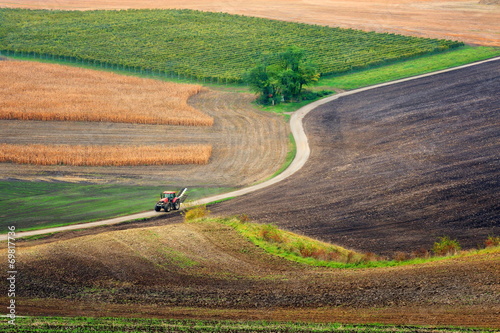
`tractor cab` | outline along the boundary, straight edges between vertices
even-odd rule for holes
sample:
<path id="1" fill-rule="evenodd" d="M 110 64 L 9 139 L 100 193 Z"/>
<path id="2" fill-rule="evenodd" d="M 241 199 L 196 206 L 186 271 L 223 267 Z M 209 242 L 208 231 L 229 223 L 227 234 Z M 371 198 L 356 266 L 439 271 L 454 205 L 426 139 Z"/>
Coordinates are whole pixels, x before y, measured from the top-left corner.
<path id="1" fill-rule="evenodd" d="M 176 192 L 170 191 L 163 191 L 165 192 L 161 193 L 160 197 L 161 199 L 168 198 L 169 200 L 173 200 L 176 196 Z"/>

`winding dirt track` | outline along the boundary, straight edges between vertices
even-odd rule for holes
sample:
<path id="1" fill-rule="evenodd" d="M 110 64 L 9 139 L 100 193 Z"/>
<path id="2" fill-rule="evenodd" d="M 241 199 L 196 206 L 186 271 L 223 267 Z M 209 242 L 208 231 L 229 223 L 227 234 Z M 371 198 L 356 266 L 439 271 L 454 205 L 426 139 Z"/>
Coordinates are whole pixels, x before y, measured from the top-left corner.
<path id="1" fill-rule="evenodd" d="M 335 218 L 342 225 L 343 236 L 335 236 L 339 231 L 332 226 L 333 217 L 337 209 L 335 198 L 324 194 L 326 189 L 320 190 L 322 184 L 334 184 L 329 181 L 319 183 L 315 180 L 331 176 L 329 172 L 318 174 L 318 170 L 307 169 L 295 178 L 265 191 L 259 191 L 281 182 L 301 170 L 308 160 L 311 152 L 306 134 L 303 127 L 303 120 L 309 112 L 321 106 L 341 98 L 368 91 L 375 91 L 372 98 L 393 99 L 402 93 L 410 93 L 415 94 L 421 99 L 425 99 L 426 88 L 420 89 L 417 82 L 414 86 L 408 87 L 403 83 L 453 71 L 453 80 L 467 80 L 469 74 L 454 70 L 460 69 L 465 70 L 472 66 L 480 71 L 478 81 L 483 83 L 481 87 L 487 93 L 482 95 L 498 96 L 498 74 L 495 78 L 500 58 L 495 58 L 475 64 L 463 66 L 456 68 L 351 91 L 326 98 L 303 107 L 292 115 L 290 125 L 297 144 L 297 154 L 290 167 L 278 176 L 268 181 L 236 191 L 203 199 L 193 203 L 191 205 L 205 204 L 222 199 L 240 196 L 258 191 L 253 197 L 246 197 L 217 205 L 215 211 L 222 213 L 249 214 L 257 220 L 264 222 L 278 222 L 280 225 L 347 246 L 378 252 L 389 249 L 398 250 L 402 247 L 407 248 L 409 240 L 415 246 L 422 246 L 434 241 L 434 238 L 417 239 L 423 237 L 428 237 L 429 233 L 420 233 L 422 225 L 417 226 L 418 235 L 407 236 L 405 228 L 395 228 L 396 232 L 402 232 L 402 237 L 395 237 L 390 246 L 384 241 L 380 242 L 384 235 L 379 233 L 378 237 L 366 236 L 366 228 L 371 229 L 375 226 L 368 226 L 354 222 L 356 227 L 347 227 L 342 219 L 350 220 L 354 217 L 340 216 Z M 18 233 L 16 237 L 21 237 L 114 224 L 139 219 L 153 217 L 163 214 L 152 211 L 133 215 L 90 223 Z M 486 222 L 486 226 L 468 226 L 470 238 L 477 238 L 475 231 L 480 230 L 482 235 L 487 235 L 497 227 L 498 206 L 488 213 L 493 224 Z M 351 164 L 340 165 L 334 168 L 332 163 L 327 162 L 327 169 L 333 169 L 336 177 L 341 175 Z M 328 155 L 321 157 L 322 161 L 314 160 L 308 165 L 323 165 L 325 159 L 343 157 L 341 151 L 336 150 L 333 156 Z M 375 89 L 395 85 L 399 88 L 395 95 L 381 92 Z M 399 187 L 395 184 L 378 194 L 383 198 L 390 193 L 399 196 L 397 192 L 391 192 L 390 187 Z M 442 82 L 451 82 L 447 77 L 437 79 L 430 79 L 435 86 Z M 385 221 L 385 217 L 377 212 L 374 218 L 378 221 Z M 491 125 L 495 126 L 494 105 L 491 109 L 493 113 Z M 363 233 L 363 245 L 359 244 L 359 232 Z M 350 205 L 355 207 L 366 204 L 360 201 L 359 203 L 354 202 Z M 436 203 L 429 203 L 419 208 L 424 210 Z M 331 198 L 319 205 L 318 198 Z M 370 209 L 360 210 L 361 214 L 371 214 Z M 400 215 L 397 209 L 391 211 L 399 220 Z M 491 161 L 493 168 L 498 162 L 498 155 L 495 160 Z M 331 136 L 335 140 L 340 133 L 335 133 Z M 493 184 L 491 188 L 494 192 L 498 184 Z M 494 177 L 498 172 L 498 168 L 492 171 Z M 369 98 L 362 97 L 361 99 L 371 103 Z M 326 133 L 322 133 L 319 137 L 322 141 Z M 7 236 L 1 235 L 0 240 L 5 240 Z M 483 101 L 488 96 L 479 96 Z M 435 169 L 428 172 L 439 172 L 439 169 Z M 460 229 L 453 233 L 460 233 L 464 230 Z M 425 192 L 425 186 L 418 190 Z M 426 148 L 418 143 L 420 149 Z M 389 205 L 395 204 L 386 200 Z M 447 231 L 453 231 L 453 228 L 448 228 Z M 405 206 L 406 201 L 399 204 Z M 387 221 L 382 227 L 387 227 Z M 379 135 L 380 140 L 385 136 Z M 490 81 L 484 83 L 485 78 Z M 493 132 L 493 139 L 497 138 Z M 351 184 L 355 188 L 359 185 Z M 438 210 L 444 208 L 439 205 Z M 338 188 L 336 191 L 345 191 Z M 361 192 L 367 191 L 361 188 Z M 393 177 L 394 173 L 388 176 Z M 360 216 L 355 214 L 356 218 Z"/>

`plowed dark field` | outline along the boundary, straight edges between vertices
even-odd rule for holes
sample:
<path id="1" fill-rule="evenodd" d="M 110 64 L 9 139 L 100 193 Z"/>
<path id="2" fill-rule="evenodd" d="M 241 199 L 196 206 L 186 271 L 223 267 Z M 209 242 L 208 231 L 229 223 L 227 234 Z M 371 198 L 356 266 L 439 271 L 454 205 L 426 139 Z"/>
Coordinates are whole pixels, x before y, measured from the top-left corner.
<path id="1" fill-rule="evenodd" d="M 500 60 L 490 63 L 346 96 L 316 109 L 305 118 L 305 125 L 312 151 L 310 159 L 301 171 L 276 186 L 213 206 L 212 212 L 223 214 L 247 214 L 258 222 L 275 223 L 282 227 L 351 248 L 383 254 L 399 251 L 409 252 L 423 248 L 429 249 L 439 236 L 449 236 L 458 240 L 465 247 L 472 247 L 483 242 L 489 235 L 500 233 L 500 65 Z"/>

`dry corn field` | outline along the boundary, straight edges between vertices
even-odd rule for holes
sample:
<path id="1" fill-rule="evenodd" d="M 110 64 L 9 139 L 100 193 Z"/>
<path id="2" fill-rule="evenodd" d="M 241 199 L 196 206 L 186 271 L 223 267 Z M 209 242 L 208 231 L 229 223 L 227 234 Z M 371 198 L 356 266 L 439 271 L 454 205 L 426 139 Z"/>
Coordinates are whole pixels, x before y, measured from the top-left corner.
<path id="1" fill-rule="evenodd" d="M 18 119 L 0 119 L 0 145 L 16 145 L 8 160 L 4 157 L 0 163 L 0 178 L 25 180 L 109 182 L 151 185 L 168 176 L 168 181 L 174 185 L 191 186 L 209 185 L 218 186 L 230 186 L 253 183 L 269 176 L 281 166 L 286 157 L 289 131 L 282 117 L 256 110 L 251 104 L 254 94 L 222 92 L 191 85 L 168 83 L 156 80 L 142 79 L 60 65 L 6 60 L 0 62 L 0 113 L 5 112 L 5 104 L 17 105 L 19 110 L 32 110 L 45 99 L 45 105 L 38 110 L 53 109 L 65 110 L 74 107 L 74 101 L 85 97 L 96 100 L 92 107 L 95 111 L 110 114 L 126 113 L 116 107 L 112 113 L 107 112 L 110 104 L 131 110 L 150 110 L 151 101 L 173 107 L 157 111 L 164 114 L 163 119 L 170 115 L 187 115 L 181 110 L 194 110 L 202 118 L 209 121 L 214 126 L 195 126 L 164 124 L 146 124 L 111 122 L 22 120 Z M 104 150 L 108 146 L 118 146 L 125 150 L 112 159 L 109 154 L 104 158 L 89 157 L 83 165 L 73 162 L 83 157 L 68 157 L 76 151 L 74 146 L 96 146 L 93 151 Z M 65 160 L 58 160 L 53 155 L 48 163 L 49 153 L 42 153 L 43 148 L 31 149 L 31 153 L 21 153 L 21 145 L 27 149 L 34 144 L 50 147 L 55 145 Z M 123 162 L 124 156 L 133 152 L 139 154 L 147 148 L 136 149 L 137 146 L 161 147 L 152 163 L 152 152 L 144 157 L 129 157 L 128 162 Z M 195 149 L 188 146 L 205 146 L 205 151 L 189 154 Z M 176 153 L 172 147 L 184 147 L 185 152 Z M 70 149 L 60 145 L 74 145 Z M 13 86 L 25 88 L 16 91 Z M 40 159 L 35 163 L 35 154 Z M 48 100 L 46 94 L 52 94 Z"/>
<path id="2" fill-rule="evenodd" d="M 1 61 L 0 66 L 0 119 L 17 120 L 70 121 L 88 121 L 151 124 L 160 124 L 202 126 L 213 126 L 213 118 L 199 111 L 187 104 L 187 99 L 205 89 L 198 85 L 179 84 L 119 75 L 112 73 L 92 71 L 73 67 L 69 71 L 67 66 L 19 61 Z"/>
<path id="3" fill-rule="evenodd" d="M 161 145 L 147 146 L 119 146 L 115 145 L 105 146 L 61 145 L 42 145 L 36 144 L 28 145 L 0 144 L 0 162 L 8 162 L 21 164 L 52 165 L 93 166 L 124 166 L 147 165 L 186 164 L 207 164 L 211 155 L 212 149 L 212 145 L 168 146 Z"/>

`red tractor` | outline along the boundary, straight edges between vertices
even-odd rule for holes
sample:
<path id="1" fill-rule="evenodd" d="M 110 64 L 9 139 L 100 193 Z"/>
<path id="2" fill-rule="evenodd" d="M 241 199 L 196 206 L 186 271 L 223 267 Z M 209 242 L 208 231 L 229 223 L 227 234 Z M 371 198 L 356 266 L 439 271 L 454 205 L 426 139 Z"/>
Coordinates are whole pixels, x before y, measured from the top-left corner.
<path id="1" fill-rule="evenodd" d="M 160 196 L 160 200 L 156 204 L 154 209 L 158 212 L 163 208 L 165 212 L 169 212 L 173 209 L 175 210 L 179 210 L 181 205 L 187 197 L 185 194 L 188 188 L 183 188 L 177 192 L 171 191 L 164 191 Z"/>

